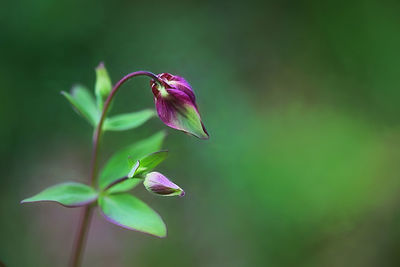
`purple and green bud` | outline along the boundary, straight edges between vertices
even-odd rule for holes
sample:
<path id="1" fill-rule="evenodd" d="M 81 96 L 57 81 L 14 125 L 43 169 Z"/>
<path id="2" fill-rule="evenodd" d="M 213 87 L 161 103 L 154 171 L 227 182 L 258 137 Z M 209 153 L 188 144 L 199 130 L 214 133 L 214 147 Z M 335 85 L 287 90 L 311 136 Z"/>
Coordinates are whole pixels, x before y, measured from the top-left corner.
<path id="1" fill-rule="evenodd" d="M 152 79 L 151 85 L 155 100 L 155 103 L 158 115 L 163 122 L 170 127 L 195 136 L 202 139 L 208 139 L 209 137 L 207 132 L 203 124 L 196 104 L 194 92 L 188 82 L 184 78 L 167 73 L 163 73 L 156 76 L 159 78 L 159 83 Z"/>
<path id="2" fill-rule="evenodd" d="M 145 187 L 149 192 L 160 195 L 165 196 L 179 196 L 181 197 L 185 195 L 185 192 L 177 185 L 172 182 L 167 178 L 165 176 L 158 172 L 152 172 L 147 174 L 145 178 L 143 183 Z"/>
<path id="3" fill-rule="evenodd" d="M 103 106 L 103 105 L 105 101 L 109 95 L 112 89 L 112 85 L 111 80 L 105 67 L 103 62 L 102 61 L 96 69 L 96 74 L 95 93 L 99 110 L 102 110 Z"/>

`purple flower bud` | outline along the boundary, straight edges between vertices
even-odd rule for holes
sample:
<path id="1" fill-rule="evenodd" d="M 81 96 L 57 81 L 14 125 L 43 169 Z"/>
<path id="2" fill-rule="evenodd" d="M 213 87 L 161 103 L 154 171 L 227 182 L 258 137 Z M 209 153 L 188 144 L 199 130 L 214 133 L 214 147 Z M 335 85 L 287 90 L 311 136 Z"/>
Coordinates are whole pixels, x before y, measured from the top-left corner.
<path id="1" fill-rule="evenodd" d="M 152 172 L 147 174 L 143 183 L 145 187 L 148 191 L 159 195 L 166 196 L 174 196 L 178 195 L 181 197 L 185 195 L 185 192 L 177 185 L 172 182 L 167 178 L 165 176 L 158 172 Z"/>
<path id="2" fill-rule="evenodd" d="M 195 100 L 195 96 L 191 87 L 185 79 L 181 77 L 172 75 L 168 73 L 164 73 L 157 75 L 162 84 L 160 84 L 153 80 L 151 82 L 152 91 L 155 97 L 155 103 L 158 115 L 165 124 L 170 127 L 195 136 L 202 139 L 208 139 L 208 134 L 202 122 Z"/>

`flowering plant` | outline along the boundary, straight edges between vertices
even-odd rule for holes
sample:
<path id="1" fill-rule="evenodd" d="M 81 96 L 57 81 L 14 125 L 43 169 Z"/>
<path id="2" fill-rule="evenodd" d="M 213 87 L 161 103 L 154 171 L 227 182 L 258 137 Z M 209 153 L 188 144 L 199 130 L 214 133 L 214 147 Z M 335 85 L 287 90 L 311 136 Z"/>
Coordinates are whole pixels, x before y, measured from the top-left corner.
<path id="1" fill-rule="evenodd" d="M 75 86 L 70 93 L 62 92 L 74 109 L 94 127 L 92 158 L 90 168 L 90 174 L 89 185 L 75 182 L 68 182 L 49 187 L 36 195 L 21 201 L 21 203 L 42 202 L 55 202 L 67 207 L 83 207 L 82 213 L 70 261 L 70 266 L 79 266 L 94 206 L 99 206 L 100 213 L 110 222 L 127 229 L 139 231 L 158 237 L 166 237 L 167 230 L 165 224 L 160 216 L 145 203 L 127 192 L 142 182 L 149 192 L 162 196 L 184 196 L 185 192 L 161 173 L 152 170 L 167 157 L 168 152 L 160 149 L 166 133 L 161 131 L 145 139 L 128 146 L 114 154 L 98 172 L 99 144 L 103 131 L 120 131 L 129 130 L 140 126 L 157 114 L 161 121 L 170 127 L 202 139 L 208 139 L 208 134 L 203 124 L 196 104 L 194 92 L 188 82 L 181 77 L 165 73 L 157 75 L 146 71 L 139 71 L 128 74 L 119 81 L 113 87 L 105 66 L 101 63 L 96 69 L 95 99 L 84 86 Z M 123 83 L 134 77 L 143 75 L 151 78 L 150 83 L 154 98 L 157 113 L 148 109 L 131 113 L 117 115 L 110 117 L 106 116 L 115 95 Z"/>

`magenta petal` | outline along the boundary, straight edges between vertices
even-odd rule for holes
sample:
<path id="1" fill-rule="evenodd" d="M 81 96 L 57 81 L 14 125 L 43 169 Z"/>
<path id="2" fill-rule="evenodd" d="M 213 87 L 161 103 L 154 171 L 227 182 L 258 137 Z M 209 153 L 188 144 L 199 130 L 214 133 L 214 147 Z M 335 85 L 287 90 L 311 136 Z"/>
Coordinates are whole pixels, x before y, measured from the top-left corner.
<path id="1" fill-rule="evenodd" d="M 174 75 L 172 75 L 168 73 L 163 73 L 158 75 L 158 76 L 164 83 L 167 89 L 170 88 L 177 89 L 187 94 L 192 101 L 193 102 L 195 102 L 195 96 L 193 91 L 189 83 L 182 77 Z"/>
<path id="2" fill-rule="evenodd" d="M 160 95 L 155 98 L 156 107 L 158 115 L 163 122 L 168 126 L 175 129 L 180 130 L 187 133 L 195 136 L 202 139 L 208 139 L 208 134 L 201 120 L 201 118 L 197 108 L 195 104 L 187 94 L 177 89 L 167 89 L 168 95 L 169 96 L 163 97 Z"/>

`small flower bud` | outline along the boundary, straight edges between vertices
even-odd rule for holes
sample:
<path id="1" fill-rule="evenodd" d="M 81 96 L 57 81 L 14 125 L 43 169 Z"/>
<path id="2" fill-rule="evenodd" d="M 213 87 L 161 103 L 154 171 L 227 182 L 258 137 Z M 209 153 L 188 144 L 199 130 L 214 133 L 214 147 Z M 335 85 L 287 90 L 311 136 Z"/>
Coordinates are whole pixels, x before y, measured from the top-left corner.
<path id="1" fill-rule="evenodd" d="M 96 69 L 96 76 L 95 91 L 97 102 L 98 107 L 101 111 L 103 107 L 104 103 L 110 93 L 112 89 L 112 85 L 111 80 L 106 69 L 103 62 L 102 64 L 102 61 Z"/>
<path id="2" fill-rule="evenodd" d="M 172 182 L 167 178 L 165 176 L 158 172 L 152 172 L 147 174 L 143 183 L 145 187 L 148 191 L 159 195 L 166 196 L 175 196 L 177 195 L 181 197 L 185 195 L 185 192 L 177 185 Z"/>
<path id="3" fill-rule="evenodd" d="M 172 75 L 168 73 L 162 73 L 157 76 L 161 82 L 160 84 L 154 80 L 151 81 L 151 86 L 155 99 L 155 103 L 158 115 L 165 124 L 170 127 L 195 136 L 202 139 L 208 139 L 208 134 L 202 122 L 195 100 L 195 96 L 191 87 L 185 79 L 181 77 Z"/>

